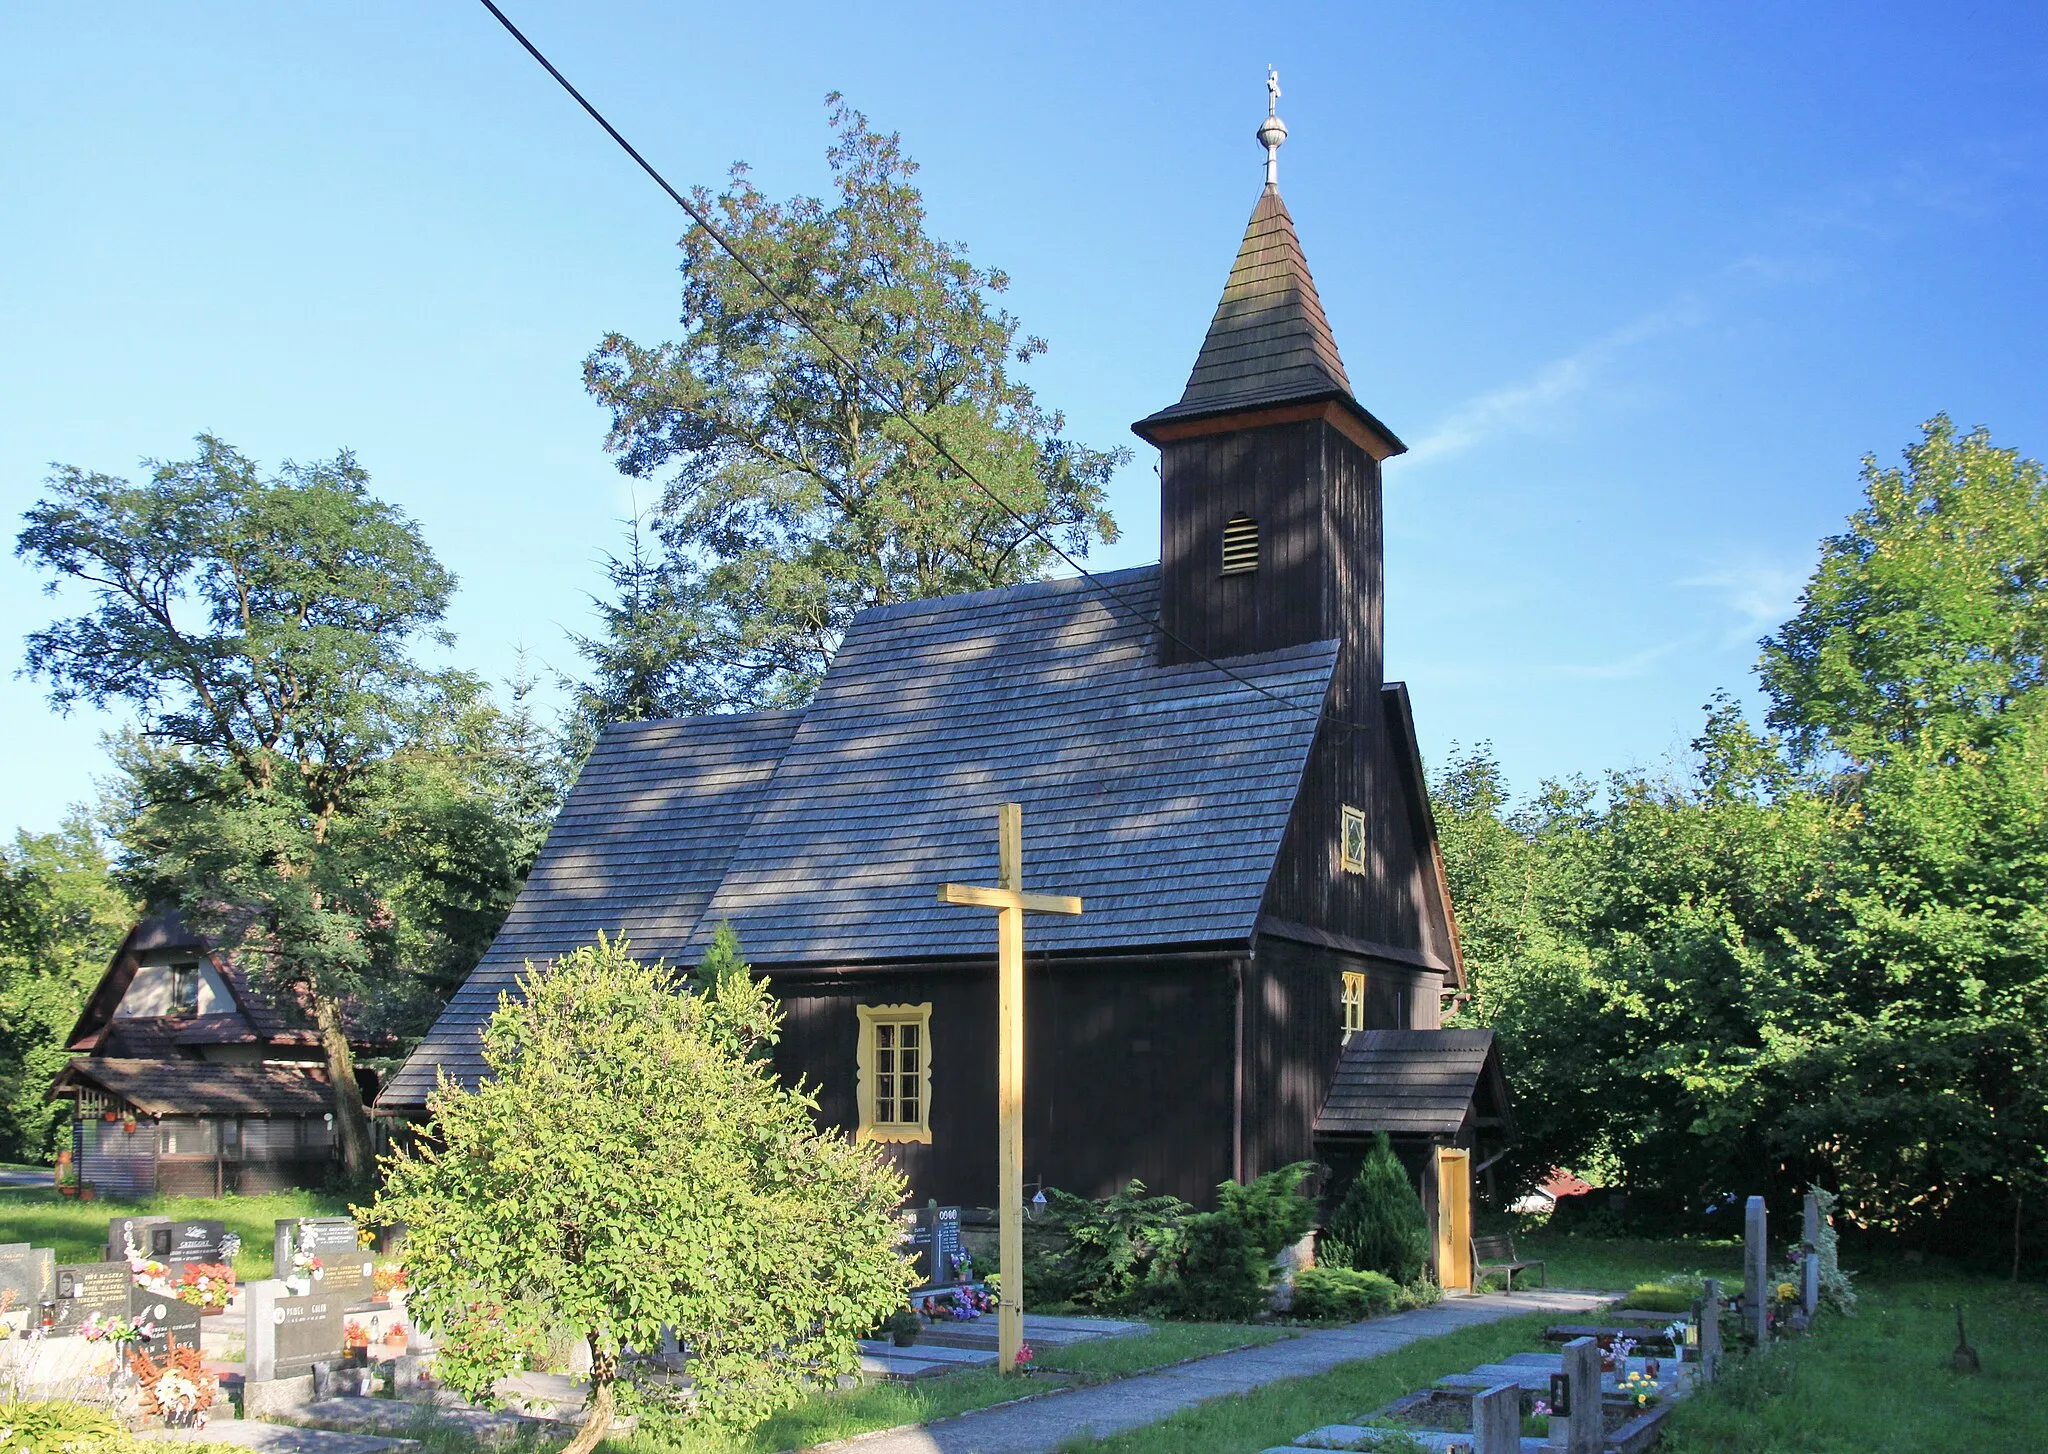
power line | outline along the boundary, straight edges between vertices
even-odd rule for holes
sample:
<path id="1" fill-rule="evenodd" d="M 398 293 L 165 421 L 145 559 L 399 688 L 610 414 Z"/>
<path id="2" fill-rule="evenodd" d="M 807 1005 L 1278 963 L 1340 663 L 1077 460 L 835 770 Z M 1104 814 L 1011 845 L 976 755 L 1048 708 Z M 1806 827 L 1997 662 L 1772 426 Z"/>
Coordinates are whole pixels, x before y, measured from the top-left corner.
<path id="1" fill-rule="evenodd" d="M 739 250 L 690 198 L 673 186 L 506 15 L 493 0 L 479 2 L 609 137 L 749 276 L 776 305 L 893 414 L 1022 529 L 1039 540 L 1078 577 L 1137 621 L 1155 630 L 1199 661 L 1245 688 L 1276 703 L 1288 711 L 1350 730 L 1368 730 L 1365 725 L 1330 716 L 1321 709 L 1307 710 L 1200 651 L 1086 569 L 1041 527 L 1027 520 L 953 454 L 941 438 L 926 430 L 904 405 L 900 394 L 854 359 L 848 357 L 828 335 L 789 300 L 755 264 Z"/>

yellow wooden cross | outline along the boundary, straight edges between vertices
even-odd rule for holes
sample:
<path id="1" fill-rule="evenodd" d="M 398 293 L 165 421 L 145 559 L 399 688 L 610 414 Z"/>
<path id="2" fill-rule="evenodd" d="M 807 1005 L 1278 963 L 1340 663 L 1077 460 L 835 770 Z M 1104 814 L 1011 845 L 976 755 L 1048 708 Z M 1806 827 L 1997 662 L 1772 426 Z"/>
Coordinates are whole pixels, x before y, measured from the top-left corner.
<path id="1" fill-rule="evenodd" d="M 1028 910 L 1078 916 L 1083 910 L 1080 898 L 1024 892 L 1023 883 L 1022 820 L 1020 803 L 999 805 L 999 886 L 991 888 L 945 883 L 938 888 L 939 903 L 998 909 L 998 1034 L 1000 1300 L 998 1305 L 1000 1367 L 1005 1374 L 1017 1372 L 1017 1355 L 1022 1345 L 1024 996 L 1023 962 L 1024 915 Z"/>

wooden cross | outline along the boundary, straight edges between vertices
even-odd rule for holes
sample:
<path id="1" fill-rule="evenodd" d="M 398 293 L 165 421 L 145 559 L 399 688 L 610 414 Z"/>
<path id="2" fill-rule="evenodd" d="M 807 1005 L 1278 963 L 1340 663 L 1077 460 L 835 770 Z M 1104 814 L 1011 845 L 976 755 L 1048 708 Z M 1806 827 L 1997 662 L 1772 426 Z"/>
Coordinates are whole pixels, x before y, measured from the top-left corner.
<path id="1" fill-rule="evenodd" d="M 1022 805 L 1008 802 L 999 806 L 999 887 L 991 888 L 947 883 L 938 888 L 939 903 L 997 909 L 998 913 L 998 1038 L 1000 1300 L 998 1305 L 1000 1368 L 1005 1374 L 1017 1372 L 1017 1356 L 1022 1345 L 1024 996 L 1023 959 L 1025 913 L 1029 911 L 1081 915 L 1083 902 L 1075 897 L 1030 893 L 1023 890 Z"/>

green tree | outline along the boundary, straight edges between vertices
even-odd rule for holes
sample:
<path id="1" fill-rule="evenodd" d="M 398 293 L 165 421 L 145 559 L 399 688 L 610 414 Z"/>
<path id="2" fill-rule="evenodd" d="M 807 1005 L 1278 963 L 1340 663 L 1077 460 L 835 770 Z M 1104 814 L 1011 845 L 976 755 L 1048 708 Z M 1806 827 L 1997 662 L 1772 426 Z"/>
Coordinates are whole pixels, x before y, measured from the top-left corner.
<path id="1" fill-rule="evenodd" d="M 316 1026 L 330 1072 L 347 1168 L 358 1177 L 371 1169 L 368 1130 L 349 1045 L 348 1020 L 394 1006 L 418 1013 L 422 967 L 431 986 L 457 983 L 504 911 L 535 836 L 532 824 L 485 791 L 463 759 L 492 736 L 488 703 L 473 678 L 421 664 L 418 647 L 447 642 L 440 625 L 454 583 L 404 514 L 368 495 L 367 476 L 350 454 L 265 475 L 229 444 L 202 434 L 192 461 L 155 464 L 145 484 L 60 466 L 19 534 L 16 553 L 91 599 L 87 610 L 29 634 L 26 663 L 61 709 L 80 701 L 133 708 L 140 728 L 116 745 L 123 774 L 112 809 L 126 879 L 145 899 L 172 898 L 286 1010 L 302 1009 Z"/>
<path id="2" fill-rule="evenodd" d="M 51 1082 L 66 1060 L 65 1039 L 113 952 L 137 916 L 137 907 L 112 881 L 107 857 L 84 811 L 74 810 L 55 833 L 18 832 L 11 848 L 0 844 L 0 1159 L 42 1161 L 52 1155 L 65 1112 L 46 1098 Z"/>
<path id="3" fill-rule="evenodd" d="M 1881 468 L 1872 456 L 1863 463 L 1865 503 L 1841 534 L 1827 539 L 1796 616 L 1764 644 L 1761 678 L 1773 701 L 1771 721 L 1809 751 L 1828 746 L 1866 764 L 1911 741 L 1937 719 L 1967 722 L 1976 740 L 2015 702 L 2041 685 L 2048 660 L 2048 481 L 2039 462 L 1995 446 L 1983 427 L 1960 436 L 1946 414 L 1926 423 L 1921 441 L 1905 450 L 1905 468 Z"/>
<path id="4" fill-rule="evenodd" d="M 1428 1221 L 1418 1194 L 1384 1132 L 1378 1134 L 1330 1221 L 1321 1243 L 1331 1264 L 1385 1275 L 1402 1286 L 1417 1280 L 1427 1267 L 1430 1253 Z"/>
<path id="5" fill-rule="evenodd" d="M 823 333 L 996 494 L 999 506 L 907 427 L 872 389 L 784 313 L 702 228 L 684 235 L 682 337 L 650 348 L 612 333 L 585 363 L 587 387 L 612 413 L 609 441 L 628 475 L 666 480 L 658 527 L 666 549 L 658 584 L 638 557 L 613 571 L 619 604 L 606 608 L 608 644 L 587 651 L 600 671 L 592 693 L 610 714 L 798 704 L 809 697 L 851 615 L 868 606 L 1011 584 L 1040 576 L 1053 558 L 1039 531 L 1078 554 L 1115 535 L 1103 485 L 1129 451 L 1095 452 L 1063 436 L 1063 417 L 1045 410 L 1012 370 L 1046 348 L 994 302 L 1009 280 L 928 235 L 913 161 L 837 96 L 829 97 L 836 203 L 805 196 L 771 203 L 734 167 L 727 191 L 695 197 L 735 246 Z M 674 669 L 651 670 L 648 648 L 674 655 Z"/>
<path id="6" fill-rule="evenodd" d="M 503 997 L 483 1036 L 488 1075 L 472 1090 L 444 1080 L 430 1100 L 435 1138 L 416 1151 L 387 1157 L 385 1186 L 367 1218 L 406 1224 L 413 1309 L 440 1337 L 439 1374 L 456 1388 L 486 1398 L 495 1380 L 515 1370 L 520 1341 L 564 1323 L 590 1346 L 593 1379 L 584 1424 L 564 1454 L 588 1454 L 609 1427 L 617 1401 L 660 1421 L 680 1412 L 661 1367 L 628 1352 L 656 1349 L 669 1328 L 687 1351 L 695 1415 L 732 1426 L 755 1422 L 817 1383 L 857 1371 L 856 1339 L 905 1304 L 911 1273 L 895 1249 L 904 1180 L 877 1150 L 815 1127 L 813 1098 L 780 1085 L 763 1053 L 778 1032 L 779 1011 L 725 935 L 720 960 L 698 991 L 662 966 L 636 963 L 624 944 L 603 941 L 526 973 L 517 998 Z"/>

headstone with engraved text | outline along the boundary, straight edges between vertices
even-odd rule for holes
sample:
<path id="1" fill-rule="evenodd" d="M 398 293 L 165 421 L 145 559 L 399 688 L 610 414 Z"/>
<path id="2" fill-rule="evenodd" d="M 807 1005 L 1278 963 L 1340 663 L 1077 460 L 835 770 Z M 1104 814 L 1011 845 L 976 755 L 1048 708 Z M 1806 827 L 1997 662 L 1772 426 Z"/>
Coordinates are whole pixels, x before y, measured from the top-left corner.
<path id="1" fill-rule="evenodd" d="M 266 1279 L 244 1285 L 244 1298 L 247 1315 L 245 1365 L 250 1382 L 264 1382 L 297 1377 L 311 1372 L 315 1364 L 335 1364 L 343 1358 L 344 1306 L 340 1299 L 320 1291 L 308 1296 L 292 1296 L 281 1282 Z"/>
<path id="2" fill-rule="evenodd" d="M 274 1247 L 274 1276 L 299 1288 L 300 1295 L 325 1294 L 338 1300 L 344 1308 L 374 1299 L 374 1255 L 361 1245 L 358 1227 L 348 1218 L 280 1219 L 276 1224 Z"/>
<path id="3" fill-rule="evenodd" d="M 225 1221 L 203 1219 L 177 1222 L 172 1225 L 172 1239 L 167 1254 L 160 1259 L 180 1273 L 185 1265 L 199 1263 L 222 1263 L 228 1261 L 239 1247 L 239 1237 L 229 1232 Z"/>
<path id="4" fill-rule="evenodd" d="M 11 1298 L 4 1298 L 12 1309 L 26 1309 L 32 1317 L 40 1305 L 54 1295 L 55 1265 L 54 1250 L 47 1248 L 36 1248 L 28 1243 L 0 1244 L 0 1299 L 11 1292 Z"/>
<path id="5" fill-rule="evenodd" d="M 44 1325 L 48 1337 L 77 1336 L 88 1319 L 96 1314 L 100 1320 L 125 1319 L 129 1316 L 132 1278 L 126 1261 L 56 1265 L 54 1297 L 45 1307 Z"/>
<path id="6" fill-rule="evenodd" d="M 171 1294 L 149 1289 L 136 1282 L 130 1290 L 129 1317 L 147 1324 L 151 1331 L 143 1344 L 154 1357 L 168 1353 L 172 1338 L 181 1347 L 200 1347 L 200 1308 Z"/>
<path id="7" fill-rule="evenodd" d="M 1769 1338 L 1769 1313 L 1773 1291 L 1770 1285 L 1767 1235 L 1768 1221 L 1765 1200 L 1760 1196 L 1750 1196 L 1746 1202 L 1744 1311 L 1758 1347 L 1765 1345 Z"/>
<path id="8" fill-rule="evenodd" d="M 929 1206 L 916 1212 L 910 1235 L 909 1246 L 913 1267 L 925 1288 L 954 1287 L 960 1280 L 955 1266 L 963 1248 L 960 1233 L 960 1208 Z"/>
<path id="9" fill-rule="evenodd" d="M 167 1262 L 175 1235 L 172 1219 L 161 1216 L 131 1216 L 111 1219 L 106 1246 L 105 1261 L 126 1260 L 128 1242 L 132 1240 L 136 1250 L 142 1257 Z"/>

